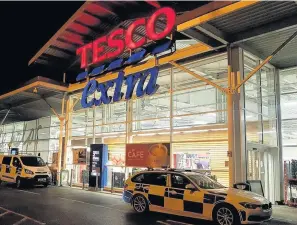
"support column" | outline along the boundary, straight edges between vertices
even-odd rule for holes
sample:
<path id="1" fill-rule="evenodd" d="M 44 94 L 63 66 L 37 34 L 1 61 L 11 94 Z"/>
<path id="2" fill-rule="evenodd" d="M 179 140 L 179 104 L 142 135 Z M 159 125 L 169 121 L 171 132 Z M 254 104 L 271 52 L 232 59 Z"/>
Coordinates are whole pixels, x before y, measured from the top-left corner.
<path id="1" fill-rule="evenodd" d="M 5 121 L 11 109 L 9 108 L 6 113 L 3 119 L 2 120 L 0 125 L 4 125 L 3 124 Z"/>
<path id="2" fill-rule="evenodd" d="M 73 102 L 72 98 L 68 98 L 67 102 L 66 103 L 66 107 L 65 124 L 65 131 L 64 146 L 62 156 L 63 154 L 63 161 L 62 159 L 63 164 L 62 165 L 62 169 L 66 169 L 67 155 L 67 150 L 69 139 L 69 124 L 71 121 L 69 120 L 70 116 L 69 114 L 70 112 L 70 108 L 73 103 Z"/>
<path id="3" fill-rule="evenodd" d="M 280 195 L 278 196 L 281 198 L 276 200 L 284 200 L 284 173 L 283 154 L 282 134 L 282 124 L 281 109 L 280 94 L 281 96 L 280 87 L 279 71 L 278 68 L 275 72 L 275 76 L 276 86 L 275 84 L 276 90 L 276 102 L 277 130 L 278 149 L 279 167 L 279 173 Z"/>
<path id="4" fill-rule="evenodd" d="M 244 117 L 241 116 L 242 107 L 244 104 L 244 88 L 242 85 L 238 93 L 236 90 L 234 94 L 228 94 L 227 98 L 228 106 L 228 130 L 229 150 L 232 154 L 230 158 L 229 166 L 230 174 L 230 186 L 234 183 L 246 181 L 247 175 L 247 157 L 246 146 L 245 129 L 245 124 Z M 234 87 L 243 79 L 244 72 L 243 51 L 241 48 L 236 47 L 228 49 L 228 64 L 230 67 L 231 72 L 228 78 L 229 84 Z"/>

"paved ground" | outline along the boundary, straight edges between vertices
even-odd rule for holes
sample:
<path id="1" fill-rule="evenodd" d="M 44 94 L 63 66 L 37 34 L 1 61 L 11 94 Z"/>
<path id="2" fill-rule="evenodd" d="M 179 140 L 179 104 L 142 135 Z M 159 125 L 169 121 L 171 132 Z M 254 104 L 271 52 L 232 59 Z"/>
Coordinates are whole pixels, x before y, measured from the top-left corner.
<path id="1" fill-rule="evenodd" d="M 205 221 L 189 219 L 173 216 L 163 214 L 153 213 L 148 214 L 145 218 L 141 215 L 135 214 L 128 204 L 123 203 L 120 197 L 108 194 L 96 193 L 67 188 L 53 188 L 55 187 L 19 190 L 7 185 L 2 184 L 0 188 L 0 225 L 38 225 L 42 224 L 53 225 L 138 225 L 187 225 L 191 224 L 204 225 L 210 225 L 211 223 Z M 297 223 L 294 217 L 288 216 L 292 214 L 297 215 L 297 209 L 290 209 L 289 214 L 285 218 L 275 219 L 268 224 L 271 225 L 296 225 Z M 287 212 L 286 208 L 281 209 Z"/>

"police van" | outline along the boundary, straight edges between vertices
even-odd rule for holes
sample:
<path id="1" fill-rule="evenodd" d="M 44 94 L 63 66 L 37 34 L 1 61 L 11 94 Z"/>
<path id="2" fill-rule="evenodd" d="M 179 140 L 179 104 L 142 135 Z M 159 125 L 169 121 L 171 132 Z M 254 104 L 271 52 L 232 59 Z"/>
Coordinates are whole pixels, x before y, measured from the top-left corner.
<path id="1" fill-rule="evenodd" d="M 15 183 L 18 189 L 19 188 L 26 184 L 37 185 L 42 185 L 47 187 L 50 182 L 51 178 L 51 172 L 47 164 L 43 161 L 41 157 L 37 156 L 23 155 L 0 155 L 0 183 L 2 182 Z"/>

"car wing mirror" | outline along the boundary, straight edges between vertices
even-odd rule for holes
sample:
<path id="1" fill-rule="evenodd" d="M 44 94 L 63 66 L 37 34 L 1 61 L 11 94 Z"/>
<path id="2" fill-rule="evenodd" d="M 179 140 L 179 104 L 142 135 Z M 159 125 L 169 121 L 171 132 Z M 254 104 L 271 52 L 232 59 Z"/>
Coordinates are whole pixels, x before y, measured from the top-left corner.
<path id="1" fill-rule="evenodd" d="M 192 191 L 197 191 L 197 188 L 192 184 L 187 184 L 185 188 Z"/>

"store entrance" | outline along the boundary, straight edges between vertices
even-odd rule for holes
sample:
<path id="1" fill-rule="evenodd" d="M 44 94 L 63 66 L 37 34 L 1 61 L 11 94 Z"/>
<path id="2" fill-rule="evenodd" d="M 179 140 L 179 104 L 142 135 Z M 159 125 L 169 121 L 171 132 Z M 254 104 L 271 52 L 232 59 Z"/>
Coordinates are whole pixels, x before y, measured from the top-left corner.
<path id="1" fill-rule="evenodd" d="M 252 143 L 247 143 L 248 161 L 248 169 L 247 180 L 261 180 L 263 187 L 264 195 L 267 199 L 273 203 L 279 199 L 279 194 L 280 190 L 279 183 L 279 171 L 278 148 L 260 144 Z"/>

